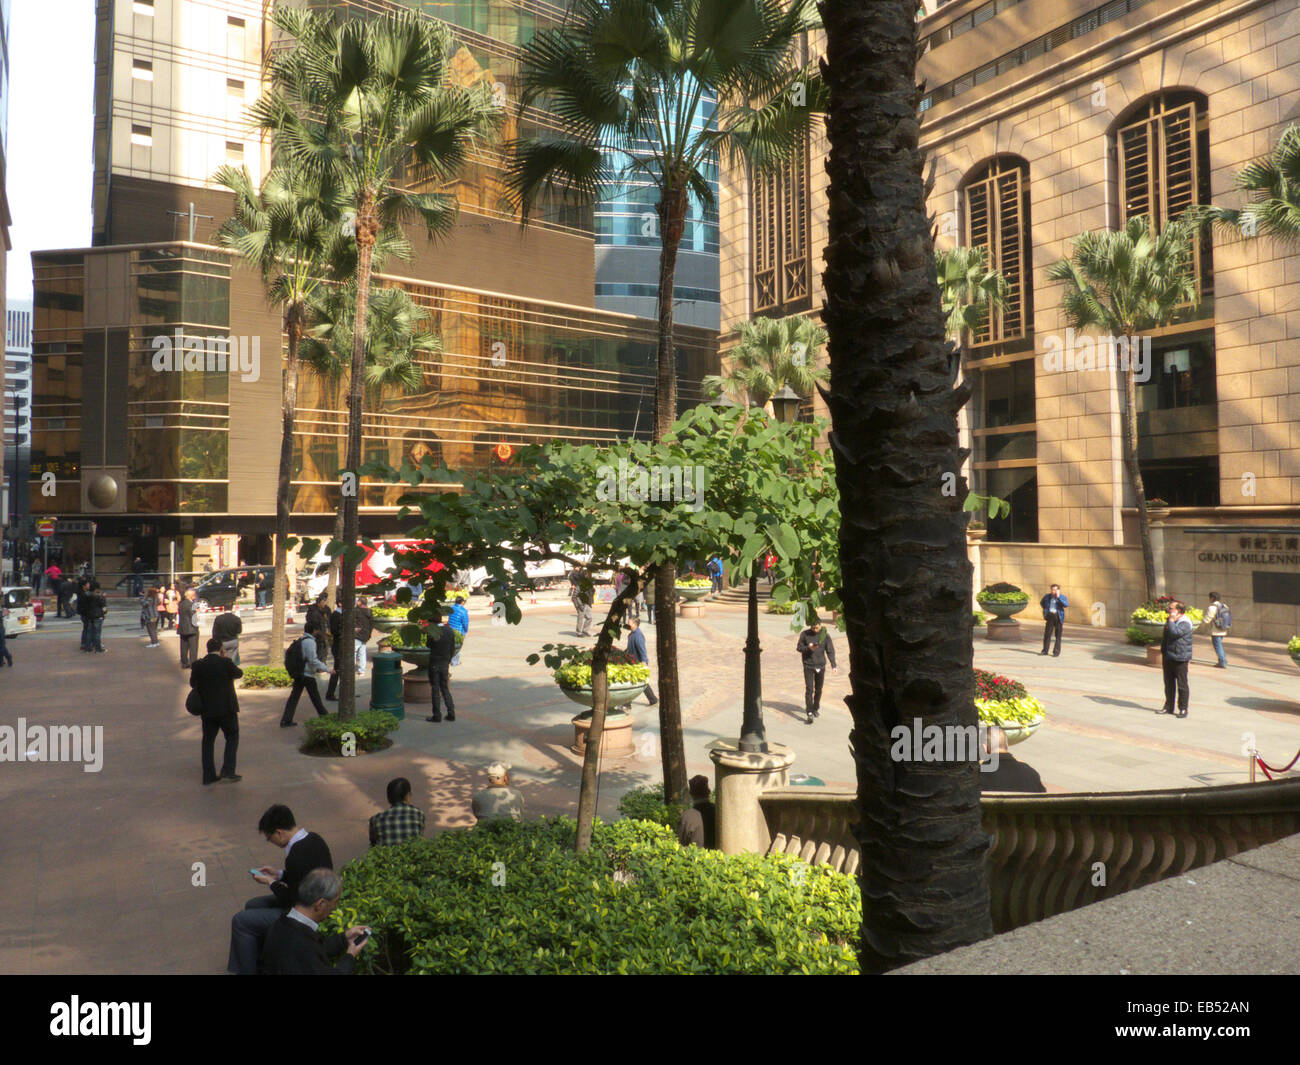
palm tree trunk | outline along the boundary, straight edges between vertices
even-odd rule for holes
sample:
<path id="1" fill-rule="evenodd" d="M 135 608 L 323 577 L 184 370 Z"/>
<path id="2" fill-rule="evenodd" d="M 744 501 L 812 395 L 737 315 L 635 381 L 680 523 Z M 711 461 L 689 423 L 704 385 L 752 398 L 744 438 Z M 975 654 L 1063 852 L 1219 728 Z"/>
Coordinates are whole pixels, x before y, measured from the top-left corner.
<path id="1" fill-rule="evenodd" d="M 349 388 L 349 416 L 346 470 L 353 475 L 352 491 L 342 494 L 345 551 L 340 566 L 340 594 L 342 615 L 340 627 L 340 653 L 336 665 L 339 675 L 339 719 L 351 719 L 355 714 L 355 657 L 353 653 L 355 626 L 356 574 L 357 564 L 351 549 L 359 542 L 359 472 L 361 464 L 363 403 L 367 318 L 373 249 L 378 230 L 378 220 L 374 193 L 367 188 L 359 200 L 356 221 L 356 238 L 358 246 L 357 282 L 358 287 Z"/>
<path id="2" fill-rule="evenodd" d="M 603 624 L 592 654 L 592 678 L 593 700 L 592 715 L 586 741 L 581 778 L 575 851 L 581 853 L 589 850 L 596 810 L 601 745 L 604 725 L 608 710 L 608 677 L 607 664 L 614 637 L 622 622 L 627 604 L 637 593 L 640 576 L 634 576 L 620 595 L 616 597 Z"/>
<path id="3" fill-rule="evenodd" d="M 270 644 L 270 663 L 273 667 L 283 659 L 287 606 L 286 586 L 287 570 L 287 541 L 290 523 L 290 502 L 293 449 L 293 437 L 296 415 L 298 349 L 302 331 L 302 309 L 296 302 L 286 309 L 287 354 L 282 378 L 282 435 L 277 486 L 272 629 Z"/>
<path id="4" fill-rule="evenodd" d="M 925 199 L 918 116 L 916 0 L 827 0 L 821 5 L 828 41 L 830 224 L 827 252 L 825 322 L 830 335 L 832 437 L 841 501 L 842 596 L 850 656 L 852 743 L 857 766 L 863 917 L 860 959 L 863 972 L 879 972 L 989 936 L 991 927 L 978 768 L 972 761 L 895 761 L 890 754 L 896 726 L 973 729 L 977 726 L 972 674 L 971 573 L 959 503 L 942 495 L 943 472 L 961 470 L 957 415 L 969 392 L 954 386 L 956 366 L 946 347 Z"/>
<path id="5" fill-rule="evenodd" d="M 666 802 L 683 799 L 687 794 L 686 763 L 682 731 L 674 600 L 675 564 L 665 562 L 656 571 L 656 638 L 660 691 L 659 713 L 661 754 Z M 685 225 L 687 206 L 687 188 L 666 188 L 658 208 L 661 225 L 661 252 L 658 288 L 658 339 L 654 441 L 661 441 L 676 417 L 676 365 L 673 316 L 674 306 L 673 296 L 676 260 Z"/>
<path id="6" fill-rule="evenodd" d="M 1136 497 L 1138 516 L 1138 529 L 1143 558 L 1146 601 L 1154 600 L 1156 593 L 1156 580 L 1153 548 L 1151 541 L 1150 522 L 1143 480 L 1141 474 L 1137 448 L 1136 395 L 1134 371 L 1131 366 L 1124 371 L 1123 406 L 1121 414 L 1124 463 Z"/>

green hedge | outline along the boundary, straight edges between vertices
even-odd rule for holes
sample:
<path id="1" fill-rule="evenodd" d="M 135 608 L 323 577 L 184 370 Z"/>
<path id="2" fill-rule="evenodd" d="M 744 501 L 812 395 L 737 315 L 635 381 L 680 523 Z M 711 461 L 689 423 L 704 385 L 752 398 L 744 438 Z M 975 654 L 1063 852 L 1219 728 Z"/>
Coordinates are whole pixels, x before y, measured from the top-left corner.
<path id="1" fill-rule="evenodd" d="M 281 667 L 273 666 L 245 666 L 243 670 L 243 676 L 241 682 L 241 687 L 251 689 L 280 688 L 292 687 L 293 681 L 287 670 Z"/>
<path id="2" fill-rule="evenodd" d="M 397 730 L 400 726 L 399 720 L 392 714 L 381 711 L 359 711 L 352 720 L 343 721 L 335 713 L 308 719 L 305 723 L 307 750 L 326 750 L 341 753 L 344 734 L 351 733 L 355 738 L 357 751 L 367 751 L 375 749 L 381 745 L 389 733 Z"/>
<path id="3" fill-rule="evenodd" d="M 683 803 L 665 803 L 663 785 L 660 783 L 633 788 L 621 797 L 618 808 L 621 817 L 649 821 L 666 826 L 676 832 L 680 821 L 681 814 L 688 806 Z"/>
<path id="4" fill-rule="evenodd" d="M 342 869 L 343 900 L 322 931 L 338 931 L 355 924 L 370 924 L 375 934 L 358 959 L 361 972 L 427 974 L 855 973 L 857 966 L 854 948 L 860 923 L 860 895 L 853 878 L 783 856 L 733 855 L 679 845 L 669 828 L 636 819 L 595 825 L 592 849 L 582 856 L 572 852 L 576 826 L 568 819 L 527 822 L 498 821 L 372 851 Z"/>

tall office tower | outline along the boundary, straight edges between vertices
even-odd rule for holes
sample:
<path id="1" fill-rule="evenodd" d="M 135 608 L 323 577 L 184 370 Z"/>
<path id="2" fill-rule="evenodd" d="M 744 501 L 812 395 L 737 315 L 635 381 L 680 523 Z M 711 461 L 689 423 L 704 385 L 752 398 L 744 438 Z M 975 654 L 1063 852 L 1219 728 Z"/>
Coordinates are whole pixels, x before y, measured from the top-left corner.
<path id="1" fill-rule="evenodd" d="M 21 537 L 30 512 L 27 500 L 28 472 L 30 463 L 32 382 L 31 341 L 32 301 L 9 299 L 5 308 L 4 406 L 4 460 L 5 482 L 9 489 L 9 523 L 13 540 Z"/>
<path id="2" fill-rule="evenodd" d="M 166 559 L 170 540 L 184 559 L 204 536 L 238 534 L 245 561 L 269 560 L 277 481 L 282 383 L 282 322 L 255 273 L 218 246 L 215 234 L 234 201 L 210 179 L 221 163 L 242 161 L 258 181 L 269 167 L 269 145 L 248 130 L 245 109 L 268 87 L 267 63 L 284 46 L 263 0 L 97 0 L 94 247 L 35 252 L 34 392 L 31 484 L 54 472 L 55 495 L 31 493 L 35 511 L 98 525 L 97 550 Z M 444 23 L 452 37 L 448 76 L 461 86 L 487 85 L 504 105 L 500 141 L 478 147 L 456 177 L 438 188 L 459 201 L 459 223 L 436 243 L 410 227 L 411 259 L 387 261 L 375 284 L 402 286 L 424 310 L 441 349 L 421 356 L 419 386 L 369 389 L 362 430 L 364 459 L 383 458 L 395 467 L 427 458 L 463 469 L 503 467 L 525 444 L 562 440 L 600 444 L 650 433 L 654 422 L 655 322 L 603 309 L 596 301 L 593 205 L 557 199 L 541 205 L 531 225 L 522 228 L 505 184 L 506 141 L 554 125 L 544 110 L 517 110 L 521 49 L 539 31 L 562 24 L 564 6 L 541 0 L 281 0 L 351 20 L 410 10 Z M 316 534 L 332 528 L 346 443 L 346 400 L 340 382 L 299 369 L 291 502 L 295 531 Z M 189 343 L 232 337 L 261 360 L 252 374 L 192 369 L 160 373 L 154 363 L 155 342 L 178 332 Z M 717 368 L 716 333 L 684 323 L 678 330 L 679 410 L 699 402 L 701 378 Z M 362 530 L 370 535 L 397 533 L 400 487 L 362 480 Z M 427 189 L 415 167 L 407 171 L 412 189 Z M 81 557 L 90 546 L 88 537 L 67 547 Z"/>
<path id="3" fill-rule="evenodd" d="M 657 195 L 651 183 L 628 172 L 629 157 L 617 153 L 606 160 L 611 173 L 625 177 L 595 208 L 595 304 L 605 309 L 656 319 L 658 312 L 658 278 L 661 243 L 658 218 L 654 206 Z M 708 175 L 715 202 L 707 207 L 692 195 L 687 223 L 677 259 L 674 286 L 674 321 L 715 330 L 720 326 L 718 195 L 717 166 L 714 162 Z M 705 92 L 692 126 L 703 130 L 717 107 L 714 93 Z"/>

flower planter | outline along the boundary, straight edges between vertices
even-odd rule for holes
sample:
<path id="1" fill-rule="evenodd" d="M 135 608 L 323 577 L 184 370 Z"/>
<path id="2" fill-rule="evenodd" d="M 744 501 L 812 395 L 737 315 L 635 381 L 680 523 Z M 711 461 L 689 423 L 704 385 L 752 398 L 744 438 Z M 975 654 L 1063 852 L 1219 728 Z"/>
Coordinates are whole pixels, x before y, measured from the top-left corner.
<path id="1" fill-rule="evenodd" d="M 1134 620 L 1132 618 L 1130 623 L 1148 636 L 1162 637 L 1165 626 L 1165 622 L 1143 619 Z"/>
<path id="2" fill-rule="evenodd" d="M 648 681 L 629 684 L 609 684 L 609 708 L 619 707 L 631 702 L 645 691 Z M 560 691 L 572 701 L 586 708 L 588 715 L 593 704 L 593 690 L 590 685 L 579 688 L 570 688 L 560 687 Z"/>
<path id="3" fill-rule="evenodd" d="M 1001 726 L 1006 737 L 1009 746 L 1023 742 L 1032 736 L 1041 726 L 1045 719 L 1041 718 L 1025 724 L 1006 725 Z"/>
<path id="4" fill-rule="evenodd" d="M 1294 663 L 1300 668 L 1300 652 L 1294 652 L 1288 651 L 1289 655 Z"/>
<path id="5" fill-rule="evenodd" d="M 674 585 L 674 589 L 679 596 L 690 602 L 696 602 L 705 598 L 711 594 L 711 586 L 694 587 L 690 587 L 679 585 Z"/>
<path id="6" fill-rule="evenodd" d="M 400 655 L 403 662 L 416 667 L 419 671 L 427 672 L 429 665 L 430 652 L 428 648 L 390 648 Z"/>
<path id="7" fill-rule="evenodd" d="M 407 619 L 401 618 L 373 617 L 372 619 L 374 628 L 378 631 L 388 633 L 395 631 L 408 623 Z"/>
<path id="8" fill-rule="evenodd" d="M 999 620 L 1007 620 L 1027 608 L 1029 600 L 1028 599 L 1018 602 L 977 602 L 981 610 L 992 615 Z"/>
<path id="9" fill-rule="evenodd" d="M 1168 518 L 1170 514 L 1170 508 L 1156 507 L 1147 507 L 1147 516 L 1150 521 L 1162 521 Z"/>
<path id="10" fill-rule="evenodd" d="M 987 528 L 971 528 L 967 527 L 966 534 L 969 542 L 977 542 L 987 538 Z"/>

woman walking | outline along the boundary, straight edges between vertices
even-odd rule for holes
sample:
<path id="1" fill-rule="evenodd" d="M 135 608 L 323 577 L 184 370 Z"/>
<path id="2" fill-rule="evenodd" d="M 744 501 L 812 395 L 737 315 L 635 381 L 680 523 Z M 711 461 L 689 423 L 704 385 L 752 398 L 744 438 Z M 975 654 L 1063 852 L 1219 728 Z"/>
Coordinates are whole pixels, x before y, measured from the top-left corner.
<path id="1" fill-rule="evenodd" d="M 140 626 L 147 631 L 150 641 L 147 647 L 158 647 L 157 633 L 159 616 L 158 609 L 159 589 L 155 586 L 147 589 L 140 597 Z"/>

